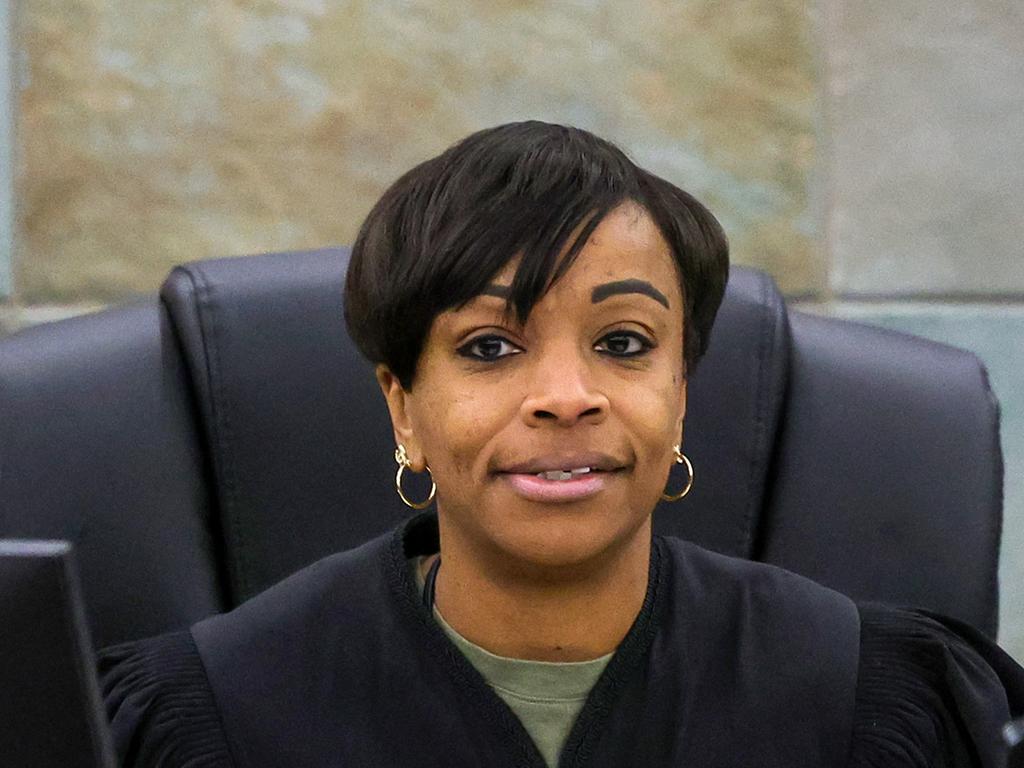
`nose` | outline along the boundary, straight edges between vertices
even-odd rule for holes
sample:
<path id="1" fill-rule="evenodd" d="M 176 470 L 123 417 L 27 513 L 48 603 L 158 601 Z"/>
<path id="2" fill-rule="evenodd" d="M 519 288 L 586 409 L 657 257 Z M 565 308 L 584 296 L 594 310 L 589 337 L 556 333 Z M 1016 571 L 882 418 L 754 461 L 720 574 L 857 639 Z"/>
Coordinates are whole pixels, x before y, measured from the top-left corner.
<path id="1" fill-rule="evenodd" d="M 540 358 L 532 366 L 529 392 L 521 407 L 522 417 L 528 426 L 535 427 L 550 425 L 569 427 L 579 424 L 599 424 L 607 417 L 609 409 L 608 399 L 597 386 L 587 361 L 581 358 L 580 354 L 554 350 Z"/>

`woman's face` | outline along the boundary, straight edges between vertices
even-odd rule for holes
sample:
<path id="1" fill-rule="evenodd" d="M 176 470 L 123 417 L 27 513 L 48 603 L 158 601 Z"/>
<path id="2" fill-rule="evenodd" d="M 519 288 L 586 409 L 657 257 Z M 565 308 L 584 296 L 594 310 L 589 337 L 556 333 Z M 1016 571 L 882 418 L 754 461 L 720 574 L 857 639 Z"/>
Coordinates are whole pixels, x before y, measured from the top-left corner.
<path id="1" fill-rule="evenodd" d="M 406 392 L 383 366 L 377 372 L 392 414 L 397 440 L 405 445 L 417 471 L 429 464 L 437 489 L 437 505 L 442 524 L 479 553 L 536 565 L 579 565 L 628 545 L 649 531 L 649 516 L 665 486 L 675 444 L 680 442 L 685 408 L 682 295 L 671 251 L 651 218 L 636 204 L 623 204 L 601 222 L 571 268 L 534 307 L 524 327 L 507 319 L 503 296 L 514 275 L 515 261 L 504 268 L 484 295 L 435 319 L 423 348 L 412 390 Z"/>

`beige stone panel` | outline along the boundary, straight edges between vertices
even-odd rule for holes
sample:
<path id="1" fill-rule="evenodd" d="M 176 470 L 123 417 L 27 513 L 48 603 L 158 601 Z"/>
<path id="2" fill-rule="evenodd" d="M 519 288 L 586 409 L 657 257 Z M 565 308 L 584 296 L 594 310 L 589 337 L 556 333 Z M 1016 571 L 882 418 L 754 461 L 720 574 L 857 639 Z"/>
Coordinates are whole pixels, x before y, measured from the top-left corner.
<path id="1" fill-rule="evenodd" d="M 1024 202 L 1024 5 L 1018 0 L 971 0 L 946 4 L 923 0 L 845 2 L 826 0 L 822 3 L 828 67 L 826 91 L 831 126 L 828 237 L 833 263 L 831 281 L 835 294 L 850 297 L 941 296 L 1003 298 L 1024 296 L 1024 226 L 1020 217 Z"/>
<path id="2" fill-rule="evenodd" d="M 155 288 L 171 265 L 196 258 L 351 242 L 362 218 L 385 186 L 403 171 L 475 129 L 510 120 L 536 118 L 578 124 L 620 143 L 637 161 L 693 192 L 720 216 L 730 236 L 736 261 L 768 266 L 790 292 L 812 291 L 822 284 L 822 268 L 808 192 L 815 155 L 816 88 L 805 1 L 649 2 L 338 2 L 319 0 L 183 3 L 158 0 L 112 3 L 95 0 L 35 0 L 20 7 L 19 28 L 29 79 L 19 103 L 18 231 L 20 246 L 15 289 L 25 302 L 108 300 Z"/>

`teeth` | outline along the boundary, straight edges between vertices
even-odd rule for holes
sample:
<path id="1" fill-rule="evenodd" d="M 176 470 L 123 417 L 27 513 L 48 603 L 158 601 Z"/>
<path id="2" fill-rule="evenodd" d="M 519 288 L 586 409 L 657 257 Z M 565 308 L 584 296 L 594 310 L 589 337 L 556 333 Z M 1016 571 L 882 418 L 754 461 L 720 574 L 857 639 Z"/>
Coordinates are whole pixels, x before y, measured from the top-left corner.
<path id="1" fill-rule="evenodd" d="M 551 481 L 562 481 L 572 479 L 573 475 L 571 472 L 556 470 L 552 471 L 542 472 L 538 474 L 540 478 Z"/>
<path id="2" fill-rule="evenodd" d="M 574 477 L 589 473 L 592 468 L 586 467 L 567 470 L 557 470 L 538 473 L 537 476 L 543 479 L 551 481 L 563 481 L 572 479 Z"/>

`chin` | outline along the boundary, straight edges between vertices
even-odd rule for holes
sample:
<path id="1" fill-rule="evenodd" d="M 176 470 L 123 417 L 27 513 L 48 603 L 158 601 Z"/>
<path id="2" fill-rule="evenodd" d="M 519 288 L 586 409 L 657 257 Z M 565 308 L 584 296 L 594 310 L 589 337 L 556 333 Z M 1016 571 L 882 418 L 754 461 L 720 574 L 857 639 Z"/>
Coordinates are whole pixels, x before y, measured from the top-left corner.
<path id="1" fill-rule="evenodd" d="M 552 505 L 556 509 L 520 516 L 505 517 L 494 530 L 485 533 L 495 547 L 506 557 L 527 568 L 544 570 L 548 572 L 601 566 L 609 559 L 637 542 L 637 536 L 649 537 L 649 514 L 638 519 L 625 515 L 596 515 L 591 511 L 556 508 L 572 505 Z"/>

